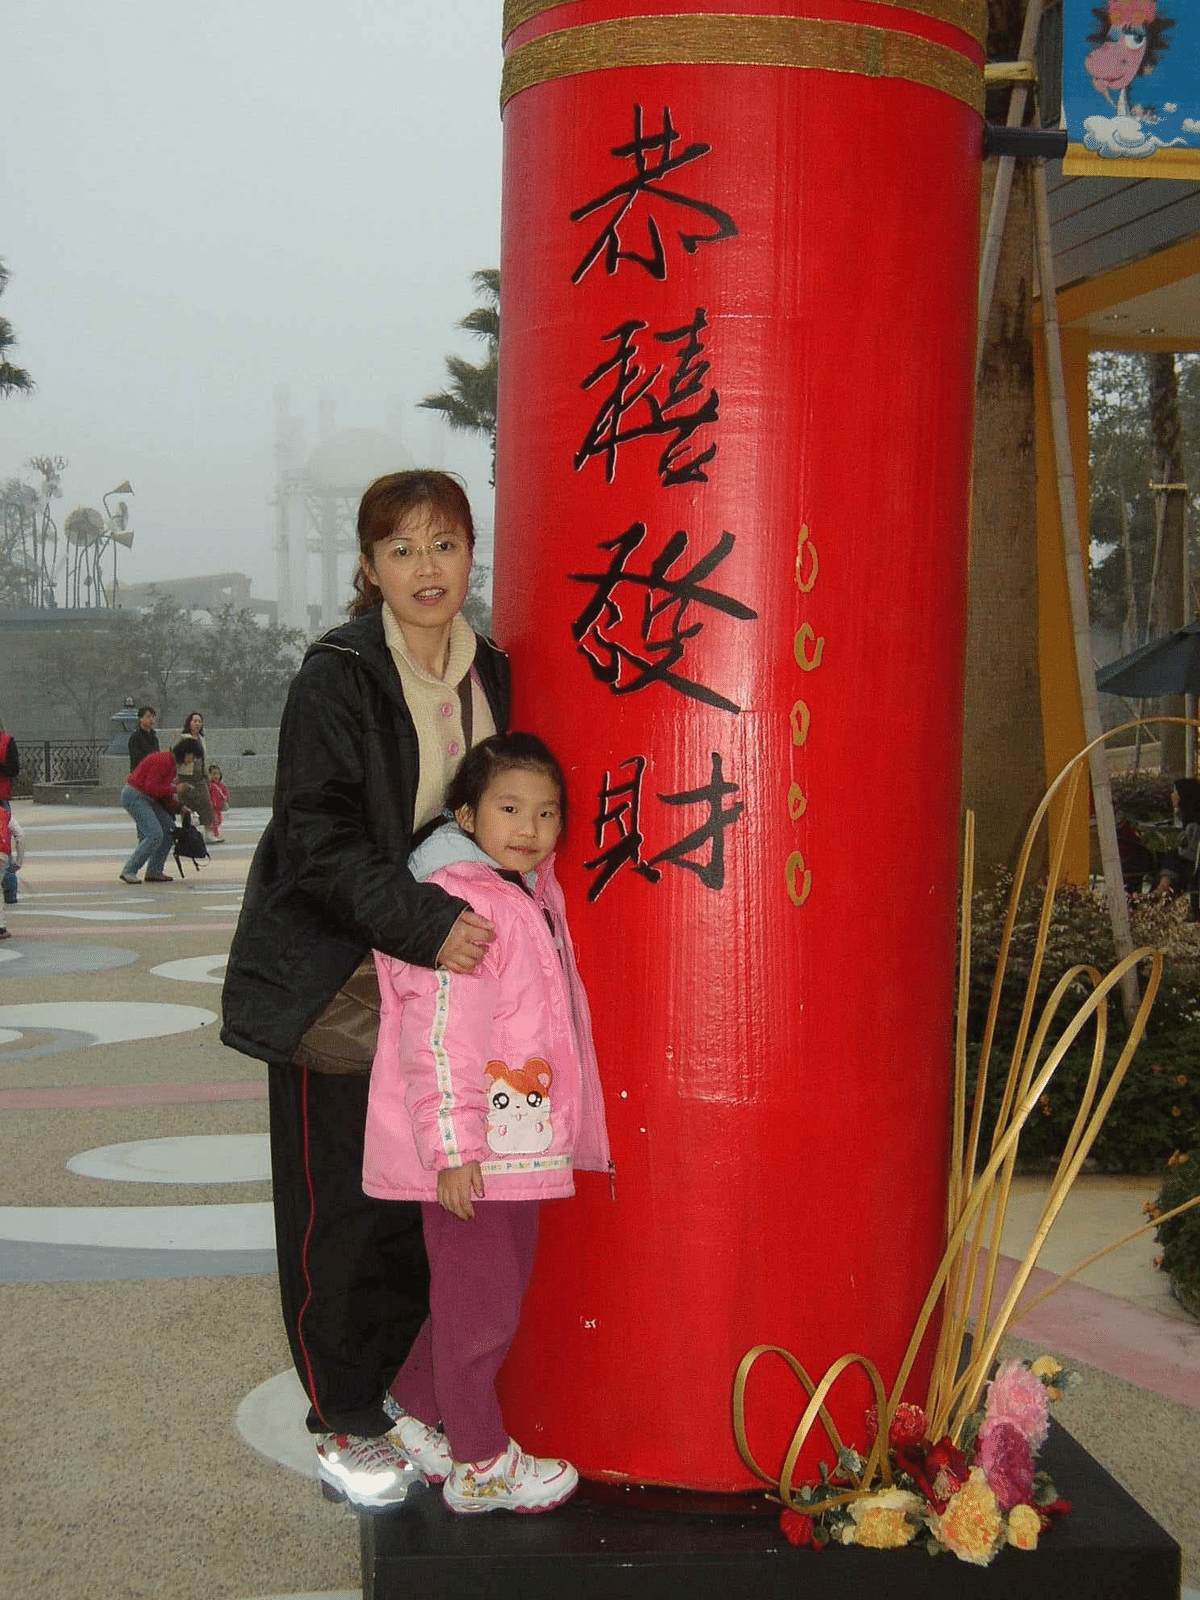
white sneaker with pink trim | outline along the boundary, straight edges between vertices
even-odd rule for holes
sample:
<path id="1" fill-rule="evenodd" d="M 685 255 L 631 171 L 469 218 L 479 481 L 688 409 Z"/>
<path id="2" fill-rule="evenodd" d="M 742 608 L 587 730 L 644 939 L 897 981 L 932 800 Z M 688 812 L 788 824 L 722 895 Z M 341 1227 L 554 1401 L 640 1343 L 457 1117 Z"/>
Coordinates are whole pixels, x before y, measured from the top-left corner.
<path id="1" fill-rule="evenodd" d="M 529 1513 L 548 1511 L 562 1504 L 574 1493 L 578 1483 L 578 1472 L 566 1460 L 534 1457 L 523 1453 L 515 1441 L 510 1439 L 508 1449 L 490 1461 L 466 1463 L 455 1462 L 443 1488 L 444 1501 L 452 1511 L 462 1514 L 484 1513 L 499 1510 Z"/>
<path id="2" fill-rule="evenodd" d="M 447 1478 L 453 1466 L 453 1459 L 445 1434 L 397 1407 L 385 1405 L 385 1409 L 394 1422 L 387 1437 L 418 1470 L 429 1484 L 440 1484 Z"/>

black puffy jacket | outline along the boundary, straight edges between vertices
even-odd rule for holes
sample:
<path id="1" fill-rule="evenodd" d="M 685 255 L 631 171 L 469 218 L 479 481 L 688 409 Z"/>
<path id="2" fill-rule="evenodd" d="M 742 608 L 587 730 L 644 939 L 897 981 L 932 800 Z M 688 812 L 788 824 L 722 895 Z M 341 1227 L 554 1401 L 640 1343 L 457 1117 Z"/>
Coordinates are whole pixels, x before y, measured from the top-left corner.
<path id="1" fill-rule="evenodd" d="M 281 723 L 272 817 L 255 853 L 227 966 L 223 995 L 223 1043 L 268 1063 L 290 1061 L 303 1034 L 371 948 L 431 968 L 452 924 L 467 905 L 435 885 L 417 884 L 408 871 L 419 764 L 417 734 L 383 635 L 381 609 L 373 610 L 322 636 L 310 647 L 291 687 Z M 510 695 L 507 657 L 481 637 L 474 661 L 498 730 L 507 728 Z"/>

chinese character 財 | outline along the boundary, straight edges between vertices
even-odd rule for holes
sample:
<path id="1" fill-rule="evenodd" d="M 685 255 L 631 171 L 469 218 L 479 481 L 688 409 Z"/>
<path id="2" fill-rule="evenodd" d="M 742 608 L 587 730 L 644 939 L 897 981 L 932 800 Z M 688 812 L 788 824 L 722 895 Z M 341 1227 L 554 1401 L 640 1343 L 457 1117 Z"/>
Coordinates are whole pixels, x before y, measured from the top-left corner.
<path id="1" fill-rule="evenodd" d="M 709 814 L 699 826 L 646 862 L 642 856 L 643 837 L 640 823 L 641 789 L 647 761 L 642 755 L 620 763 L 635 770 L 629 782 L 613 784 L 611 772 L 605 772 L 598 813 L 592 822 L 599 854 L 584 863 L 585 870 L 597 872 L 586 896 L 593 903 L 615 875 L 626 864 L 653 884 L 662 879 L 657 865 L 663 861 L 694 872 L 708 889 L 721 890 L 725 881 L 725 832 L 744 811 L 744 802 L 724 803 L 729 796 L 737 793 L 739 786 L 725 779 L 719 753 L 711 752 L 711 781 L 694 790 L 656 796 L 661 803 L 678 806 L 705 805 Z M 707 859 L 690 859 L 710 846 Z M 606 846 L 606 835 L 615 831 L 615 836 Z"/>

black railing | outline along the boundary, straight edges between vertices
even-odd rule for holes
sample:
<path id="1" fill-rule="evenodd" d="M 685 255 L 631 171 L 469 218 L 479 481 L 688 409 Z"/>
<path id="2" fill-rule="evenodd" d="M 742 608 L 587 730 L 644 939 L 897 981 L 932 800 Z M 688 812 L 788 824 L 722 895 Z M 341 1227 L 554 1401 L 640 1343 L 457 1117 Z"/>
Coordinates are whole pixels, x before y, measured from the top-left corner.
<path id="1" fill-rule="evenodd" d="M 22 769 L 13 789 L 18 793 L 31 793 L 34 786 L 50 784 L 74 784 L 80 786 L 99 785 L 99 756 L 108 749 L 108 740 L 73 739 L 63 740 L 18 741 Z"/>

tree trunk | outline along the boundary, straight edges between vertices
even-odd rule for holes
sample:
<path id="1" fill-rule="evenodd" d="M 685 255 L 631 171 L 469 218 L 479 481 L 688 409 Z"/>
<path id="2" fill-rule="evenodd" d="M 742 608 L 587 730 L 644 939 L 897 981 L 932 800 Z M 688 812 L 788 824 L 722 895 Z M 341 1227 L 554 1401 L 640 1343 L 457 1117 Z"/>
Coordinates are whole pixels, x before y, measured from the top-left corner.
<path id="1" fill-rule="evenodd" d="M 1181 487 L 1157 491 L 1156 499 L 1161 518 L 1161 548 L 1153 636 L 1162 637 L 1187 623 L 1186 526 L 1186 490 Z M 1169 353 L 1152 353 L 1148 358 L 1148 391 L 1152 446 L 1151 480 L 1154 485 L 1183 485 L 1184 476 L 1183 441 L 1175 357 Z M 1186 730 L 1180 723 L 1162 728 L 1162 772 L 1182 776 L 1186 771 Z M 1158 704 L 1163 715 L 1185 716 L 1184 696 L 1163 698 Z"/>
<path id="2" fill-rule="evenodd" d="M 963 804 L 976 812 L 977 865 L 983 878 L 1015 863 L 1029 820 L 1046 787 L 1039 667 L 1038 606 L 1039 582 L 1036 513 L 1036 467 L 1032 347 L 1033 233 L 1031 180 L 1027 165 L 1017 163 L 978 384 L 965 694 Z M 985 224 L 998 162 L 985 164 L 982 205 Z"/>

